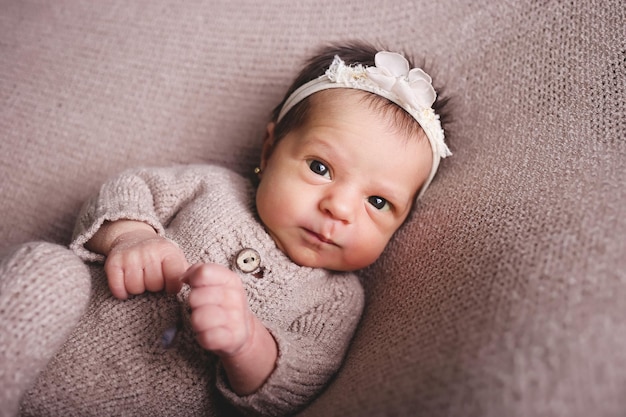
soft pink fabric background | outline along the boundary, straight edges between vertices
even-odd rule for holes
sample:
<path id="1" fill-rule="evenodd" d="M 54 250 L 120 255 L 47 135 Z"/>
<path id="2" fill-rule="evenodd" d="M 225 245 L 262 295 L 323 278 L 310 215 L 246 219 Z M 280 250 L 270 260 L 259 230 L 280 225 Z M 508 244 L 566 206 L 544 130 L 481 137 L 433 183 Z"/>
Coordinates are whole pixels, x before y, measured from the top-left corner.
<path id="1" fill-rule="evenodd" d="M 626 111 L 626 10 L 620 1 L 493 2 L 361 0 L 297 2 L 283 0 L 90 2 L 86 1 L 7 1 L 0 2 L 0 235 L 2 247 L 35 239 L 68 243 L 79 206 L 106 178 L 129 166 L 214 161 L 248 173 L 254 167 L 266 120 L 303 61 L 321 42 L 358 38 L 382 43 L 426 58 L 436 82 L 455 98 L 457 119 L 449 139 L 454 156 L 443 163 L 439 174 L 415 213 L 377 264 L 366 271 L 368 307 L 344 367 L 325 393 L 302 416 L 590 416 L 620 416 L 626 408 L 626 236 Z"/>

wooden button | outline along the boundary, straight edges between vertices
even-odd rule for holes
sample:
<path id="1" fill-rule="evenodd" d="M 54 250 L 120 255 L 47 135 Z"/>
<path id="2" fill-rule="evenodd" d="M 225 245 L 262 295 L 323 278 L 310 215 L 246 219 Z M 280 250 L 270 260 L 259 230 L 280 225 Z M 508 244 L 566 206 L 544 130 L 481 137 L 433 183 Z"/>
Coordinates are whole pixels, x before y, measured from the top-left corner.
<path id="1" fill-rule="evenodd" d="M 236 257 L 236 267 L 241 271 L 245 273 L 251 273 L 255 271 L 260 268 L 261 259 L 259 254 L 256 250 L 249 248 L 245 248 L 238 253 Z"/>

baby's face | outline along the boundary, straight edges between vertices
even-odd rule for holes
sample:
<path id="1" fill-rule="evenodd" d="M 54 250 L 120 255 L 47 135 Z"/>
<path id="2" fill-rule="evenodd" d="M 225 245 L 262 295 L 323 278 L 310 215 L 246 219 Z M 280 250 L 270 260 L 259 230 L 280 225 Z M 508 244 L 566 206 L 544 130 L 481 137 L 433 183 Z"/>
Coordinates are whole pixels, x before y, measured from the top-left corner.
<path id="1" fill-rule="evenodd" d="M 432 162 L 432 153 L 427 138 L 409 138 L 399 129 L 390 128 L 390 122 L 381 114 L 362 101 L 362 91 L 341 89 L 321 92 L 312 96 L 312 106 L 307 123 L 275 143 L 273 136 L 273 125 L 268 126 L 269 133 L 261 166 L 263 170 L 256 198 L 258 212 L 262 221 L 279 248 L 299 265 L 343 271 L 360 269 L 371 264 L 379 257 L 389 240 L 408 215 L 418 189 L 428 176 Z"/>

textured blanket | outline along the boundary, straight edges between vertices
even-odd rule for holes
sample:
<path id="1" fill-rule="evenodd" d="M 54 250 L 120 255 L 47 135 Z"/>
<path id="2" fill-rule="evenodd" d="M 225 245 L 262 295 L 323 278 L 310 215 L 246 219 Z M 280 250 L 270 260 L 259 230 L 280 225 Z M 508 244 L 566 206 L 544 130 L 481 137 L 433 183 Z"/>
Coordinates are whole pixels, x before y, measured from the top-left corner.
<path id="1" fill-rule="evenodd" d="M 342 369 L 326 391 L 301 415 L 306 416 L 617 416 L 626 410 L 626 186 L 626 9 L 621 1 L 440 1 L 360 0 L 296 2 L 286 0 L 140 1 L 4 1 L 0 2 L 0 246 L 5 249 L 33 239 L 68 244 L 79 207 L 105 179 L 131 166 L 213 161 L 244 173 L 255 167 L 266 121 L 302 62 L 321 42 L 358 38 L 409 51 L 429 66 L 436 84 L 454 99 L 456 119 L 447 134 L 452 152 L 412 217 L 398 233 L 381 259 L 365 272 L 367 301 L 364 316 Z M 37 375 L 20 375 L 7 352 L 11 325 L 0 320 L 0 378 L 2 409 L 17 409 L 18 401 L 7 387 L 18 375 L 34 382 Z M 0 313 L 19 311 L 15 289 L 0 288 Z M 32 341 L 21 349 L 23 355 L 34 354 Z M 64 334 L 57 334 L 51 344 L 61 344 Z M 29 293 L 40 303 L 53 302 Z M 158 388 L 145 394 L 159 396 Z"/>

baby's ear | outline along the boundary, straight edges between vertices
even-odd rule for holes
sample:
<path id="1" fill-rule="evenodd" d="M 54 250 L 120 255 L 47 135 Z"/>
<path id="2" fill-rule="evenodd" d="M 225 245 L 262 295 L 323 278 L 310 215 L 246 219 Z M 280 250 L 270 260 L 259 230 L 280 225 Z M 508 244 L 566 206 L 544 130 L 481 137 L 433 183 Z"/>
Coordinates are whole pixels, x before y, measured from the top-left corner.
<path id="1" fill-rule="evenodd" d="M 276 124 L 274 122 L 270 122 L 267 126 L 267 130 L 266 135 L 263 141 L 263 144 L 261 152 L 261 159 L 260 164 L 261 172 L 264 170 L 271 155 L 273 151 L 275 144 L 275 128 Z"/>

